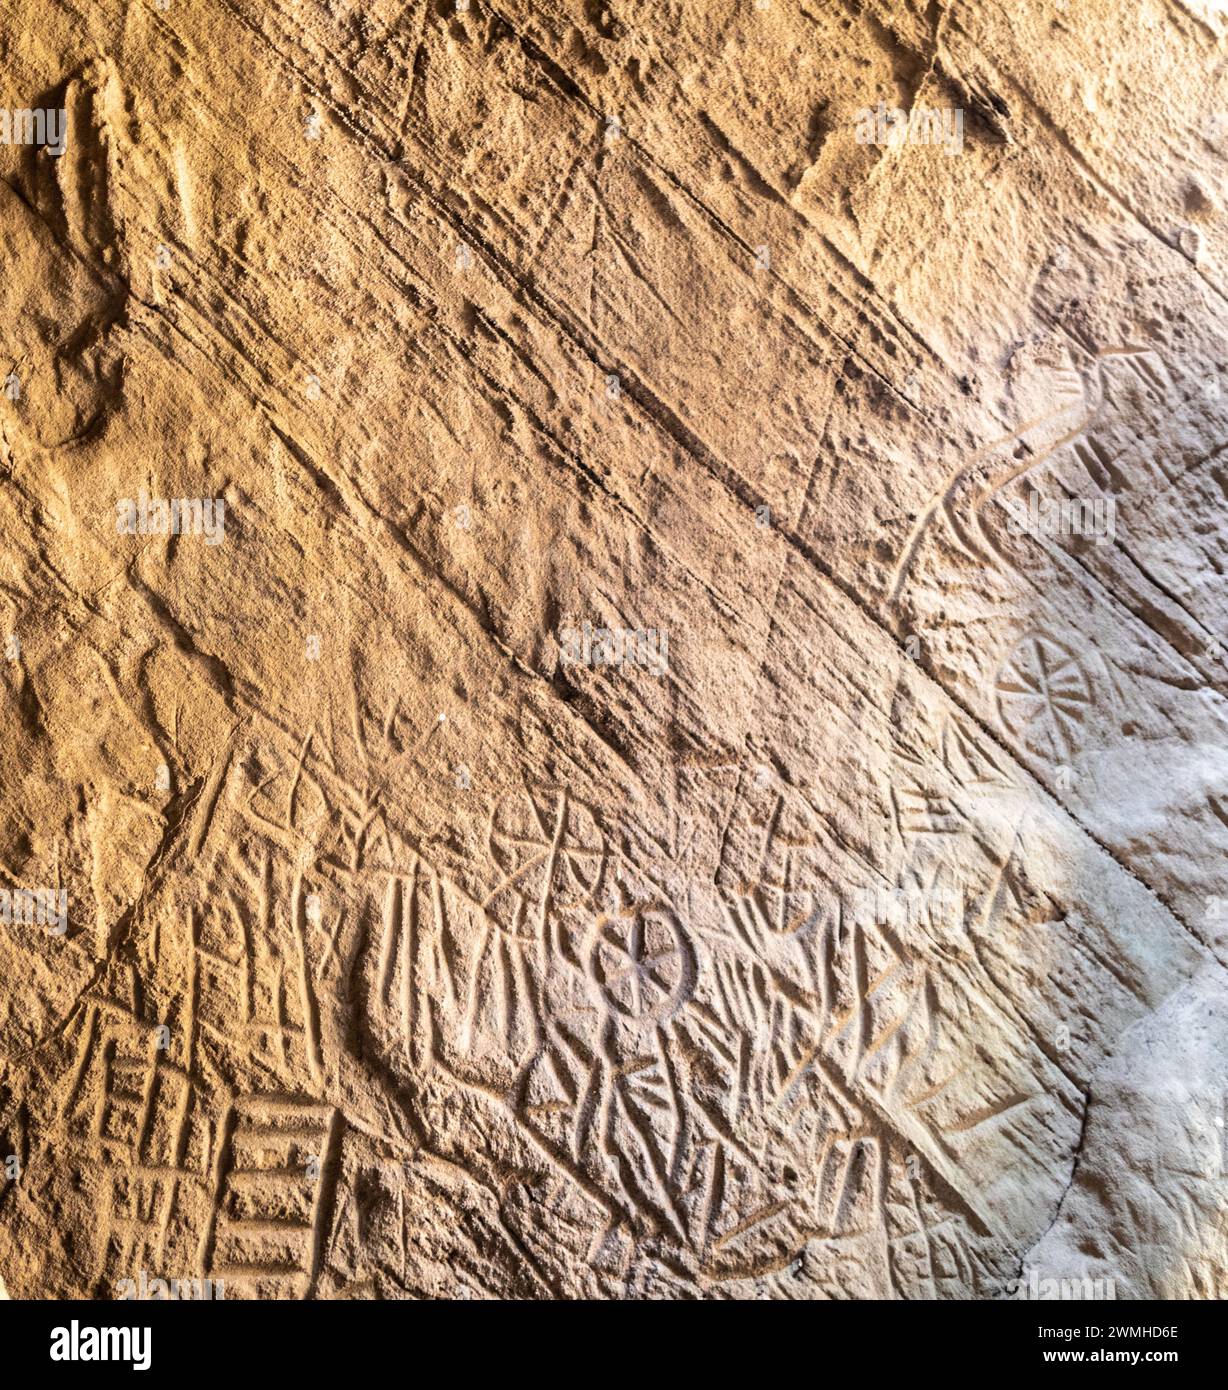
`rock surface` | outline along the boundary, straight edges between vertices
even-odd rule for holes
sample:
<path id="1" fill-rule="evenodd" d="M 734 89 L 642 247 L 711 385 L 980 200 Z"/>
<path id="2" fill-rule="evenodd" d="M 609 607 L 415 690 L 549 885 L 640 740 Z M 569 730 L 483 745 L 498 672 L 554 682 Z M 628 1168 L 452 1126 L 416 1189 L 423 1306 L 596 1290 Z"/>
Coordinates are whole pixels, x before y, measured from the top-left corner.
<path id="1" fill-rule="evenodd" d="M 175 1278 L 234 1297 L 1008 1298 L 1048 1281 L 1093 1280 L 1095 1297 L 1224 1297 L 1228 1049 L 1228 544 L 1225 11 L 1211 0 L 1069 5 L 1065 0 L 272 0 L 68 0 L 39 11 L 5 5 L 3 102 L 64 115 L 64 142 L 0 144 L 1 374 L 0 768 L 0 1274 L 13 1297 L 113 1296 Z"/>

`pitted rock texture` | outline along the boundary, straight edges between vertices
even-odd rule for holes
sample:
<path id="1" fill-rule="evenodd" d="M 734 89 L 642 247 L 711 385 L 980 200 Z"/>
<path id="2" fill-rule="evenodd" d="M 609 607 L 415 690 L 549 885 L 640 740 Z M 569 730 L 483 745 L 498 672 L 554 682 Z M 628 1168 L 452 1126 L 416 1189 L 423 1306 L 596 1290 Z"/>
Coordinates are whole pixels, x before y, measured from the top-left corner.
<path id="1" fill-rule="evenodd" d="M 162 1278 L 234 1298 L 1009 1298 L 1045 1280 L 1111 1282 L 1116 1297 L 1223 1297 L 1228 933 L 1228 528 L 1228 246 L 1224 234 L 1227 14 L 1211 0 L 607 0 L 69 0 L 33 11 L 6 0 L 1 103 L 63 113 L 66 145 L 0 144 L 0 526 L 0 721 L 0 1276 L 12 1297 L 114 1297 Z"/>

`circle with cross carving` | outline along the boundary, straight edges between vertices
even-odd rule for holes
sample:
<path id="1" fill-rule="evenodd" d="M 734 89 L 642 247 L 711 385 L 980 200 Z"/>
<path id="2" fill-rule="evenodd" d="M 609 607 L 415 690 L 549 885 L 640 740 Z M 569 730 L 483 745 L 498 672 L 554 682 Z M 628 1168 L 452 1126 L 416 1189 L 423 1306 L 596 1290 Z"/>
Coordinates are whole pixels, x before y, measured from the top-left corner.
<path id="1" fill-rule="evenodd" d="M 638 1023 L 657 1023 L 674 1012 L 689 995 L 695 978 L 695 955 L 673 913 L 662 907 L 603 917 L 597 922 L 590 945 L 588 964 L 590 978 L 604 1006 L 614 1017 Z"/>

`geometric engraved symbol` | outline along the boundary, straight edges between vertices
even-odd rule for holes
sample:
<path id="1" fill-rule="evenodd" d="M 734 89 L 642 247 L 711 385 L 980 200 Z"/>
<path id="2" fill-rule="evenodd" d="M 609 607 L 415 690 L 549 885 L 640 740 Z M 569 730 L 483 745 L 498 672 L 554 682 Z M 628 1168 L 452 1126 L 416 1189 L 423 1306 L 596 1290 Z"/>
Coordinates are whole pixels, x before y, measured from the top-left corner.
<path id="1" fill-rule="evenodd" d="M 1003 725 L 1036 752 L 1051 750 L 1056 761 L 1065 763 L 1080 740 L 1082 722 L 1092 701 L 1091 684 L 1073 652 L 1049 637 L 1035 632 L 1021 639 L 1002 666 L 996 680 L 997 709 Z"/>
<path id="2" fill-rule="evenodd" d="M 558 895 L 556 906 L 571 908 L 591 899 L 599 885 L 605 860 L 604 838 L 591 812 L 581 803 L 571 800 L 565 792 L 547 793 L 548 800 L 525 793 L 506 795 L 495 808 L 490 827 L 490 851 L 496 864 L 506 876 L 501 888 L 513 887 L 535 906 Z"/>
<path id="3" fill-rule="evenodd" d="M 277 1096 L 237 1097 L 228 1122 L 228 1154 L 206 1251 L 207 1273 L 243 1287 L 279 1290 L 278 1296 L 311 1297 L 321 1269 L 326 1181 L 334 1174 L 339 1146 L 337 1112 L 328 1106 Z"/>
<path id="4" fill-rule="evenodd" d="M 589 973 L 603 1002 L 611 1012 L 636 1022 L 657 1023 L 674 1011 L 689 993 L 695 978 L 694 954 L 672 913 L 662 908 L 602 917 L 595 926 L 589 952 Z"/>

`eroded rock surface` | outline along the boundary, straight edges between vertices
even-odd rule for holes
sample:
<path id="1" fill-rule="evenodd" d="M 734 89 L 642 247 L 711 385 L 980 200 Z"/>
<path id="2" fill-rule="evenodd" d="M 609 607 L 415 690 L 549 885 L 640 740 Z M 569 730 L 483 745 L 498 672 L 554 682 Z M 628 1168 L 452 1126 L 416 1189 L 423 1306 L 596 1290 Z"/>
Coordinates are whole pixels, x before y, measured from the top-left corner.
<path id="1" fill-rule="evenodd" d="M 0 818 L 0 1274 L 13 1297 L 118 1296 L 128 1280 L 210 1280 L 230 1297 L 1001 1298 L 1038 1279 L 1111 1281 L 1118 1297 L 1224 1297 L 1223 1162 L 1228 1025 L 1228 740 L 1225 683 L 1228 308 L 1226 14 L 1212 1 L 892 0 L 302 0 L 67 4 L 5 11 L 3 102 L 64 114 L 65 145 L 0 144 L 2 779 Z"/>

